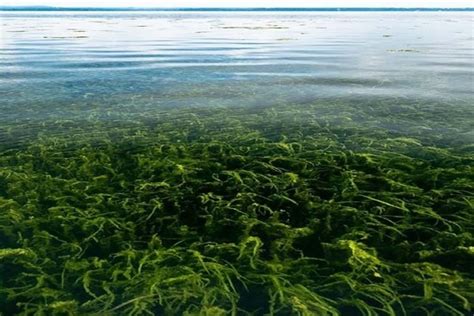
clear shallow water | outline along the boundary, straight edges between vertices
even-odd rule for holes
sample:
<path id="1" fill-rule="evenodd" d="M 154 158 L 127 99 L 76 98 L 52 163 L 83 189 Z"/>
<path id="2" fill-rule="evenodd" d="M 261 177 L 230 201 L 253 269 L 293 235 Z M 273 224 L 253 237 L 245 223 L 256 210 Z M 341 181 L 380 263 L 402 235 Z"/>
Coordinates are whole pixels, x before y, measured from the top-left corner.
<path id="1" fill-rule="evenodd" d="M 176 107 L 242 106 L 257 107 L 290 104 L 296 107 L 321 101 L 352 102 L 357 106 L 383 99 L 396 109 L 398 104 L 422 104 L 441 113 L 446 106 L 466 110 L 466 115 L 472 115 L 474 54 L 472 29 L 474 13 L 418 12 L 364 13 L 248 13 L 101 12 L 28 12 L 14 13 L 4 12 L 0 15 L 1 23 L 0 60 L 0 124 L 29 123 L 32 130 L 40 130 L 42 122 L 50 120 L 79 120 L 93 117 L 110 121 L 141 117 Z M 403 126 L 403 122 L 393 122 L 392 128 Z"/>
<path id="2" fill-rule="evenodd" d="M 472 15 L 453 13 L 251 13 L 81 13 L 2 14 L 0 81 L 0 314 L 149 315 L 305 314 L 322 315 L 466 315 L 471 312 L 472 274 L 474 163 L 474 113 L 472 99 Z"/>

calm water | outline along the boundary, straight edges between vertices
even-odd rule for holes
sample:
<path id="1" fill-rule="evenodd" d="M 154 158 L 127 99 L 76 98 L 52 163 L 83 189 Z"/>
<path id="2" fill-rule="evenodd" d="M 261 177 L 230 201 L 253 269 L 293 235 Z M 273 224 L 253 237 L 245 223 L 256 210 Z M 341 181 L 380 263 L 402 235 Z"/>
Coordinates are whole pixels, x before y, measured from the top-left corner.
<path id="1" fill-rule="evenodd" d="M 474 54 L 473 41 L 473 13 L 428 12 L 356 13 L 302 13 L 242 13 L 104 12 L 30 12 L 14 13 L 2 12 L 0 16 L 0 124 L 17 124 L 29 122 L 31 129 L 41 129 L 41 122 L 58 119 L 77 120 L 93 116 L 105 120 L 117 120 L 165 110 L 171 107 L 244 106 L 254 107 L 293 103 L 295 107 L 324 100 L 390 100 L 395 104 L 415 103 L 435 106 L 441 109 L 445 106 L 465 107 L 467 115 L 472 115 Z"/>

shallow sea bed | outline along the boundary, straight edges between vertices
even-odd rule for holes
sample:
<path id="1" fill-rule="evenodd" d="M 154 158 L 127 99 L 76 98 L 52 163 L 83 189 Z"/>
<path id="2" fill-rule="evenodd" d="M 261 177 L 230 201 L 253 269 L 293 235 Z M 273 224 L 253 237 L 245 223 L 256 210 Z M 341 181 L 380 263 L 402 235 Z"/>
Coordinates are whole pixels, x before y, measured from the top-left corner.
<path id="1" fill-rule="evenodd" d="M 473 296 L 474 155 L 472 145 L 458 140 L 471 124 L 469 118 L 453 111 L 450 119 L 438 119 L 425 110 L 417 119 L 425 125 L 419 130 L 417 124 L 401 132 L 375 126 L 391 120 L 402 121 L 404 113 L 372 117 L 365 112 L 366 126 L 355 120 L 360 110 L 352 106 L 334 105 L 341 113 L 332 114 L 327 103 L 296 107 L 178 109 L 112 127 L 100 120 L 71 123 L 67 121 L 50 122 L 46 133 L 36 135 L 22 145 L 2 151 L 0 158 L 0 299 L 0 311 L 6 314 L 121 314 L 134 315 L 155 314 L 224 315 L 231 314 L 320 315 L 324 314 L 399 315 L 463 315 L 469 313 Z M 455 119 L 458 127 L 449 135 L 432 128 Z M 26 129 L 16 125 L 2 131 L 15 139 Z M 70 132 L 57 135 L 55 127 Z"/>

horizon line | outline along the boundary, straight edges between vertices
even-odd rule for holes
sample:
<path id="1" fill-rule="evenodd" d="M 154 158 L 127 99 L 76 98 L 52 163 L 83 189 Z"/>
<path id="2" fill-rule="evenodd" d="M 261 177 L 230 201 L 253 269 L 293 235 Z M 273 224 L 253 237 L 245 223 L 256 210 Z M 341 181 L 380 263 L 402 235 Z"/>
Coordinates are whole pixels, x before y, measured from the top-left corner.
<path id="1" fill-rule="evenodd" d="M 474 7 L 168 7 L 132 7 L 134 6 L 126 7 L 68 7 L 46 6 L 39 5 L 17 6 L 4 6 L 0 5 L 0 11 L 72 11 L 91 10 L 104 11 L 397 11 L 444 11 L 474 11 Z"/>

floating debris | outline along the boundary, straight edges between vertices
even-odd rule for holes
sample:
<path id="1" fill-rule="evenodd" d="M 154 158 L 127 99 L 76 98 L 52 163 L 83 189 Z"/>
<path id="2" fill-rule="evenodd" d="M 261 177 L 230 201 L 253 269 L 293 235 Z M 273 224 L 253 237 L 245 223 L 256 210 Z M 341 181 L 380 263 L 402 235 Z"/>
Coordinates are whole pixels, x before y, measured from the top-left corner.
<path id="1" fill-rule="evenodd" d="M 412 49 L 397 49 L 399 50 L 393 49 L 387 50 L 389 52 L 417 52 L 415 53 L 421 52 L 420 50 Z"/>
<path id="2" fill-rule="evenodd" d="M 254 30 L 273 29 L 288 29 L 288 27 L 278 26 L 256 26 L 252 27 L 238 26 L 223 26 L 219 28 L 226 29 L 241 29 Z"/>

